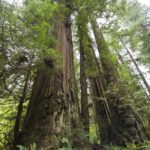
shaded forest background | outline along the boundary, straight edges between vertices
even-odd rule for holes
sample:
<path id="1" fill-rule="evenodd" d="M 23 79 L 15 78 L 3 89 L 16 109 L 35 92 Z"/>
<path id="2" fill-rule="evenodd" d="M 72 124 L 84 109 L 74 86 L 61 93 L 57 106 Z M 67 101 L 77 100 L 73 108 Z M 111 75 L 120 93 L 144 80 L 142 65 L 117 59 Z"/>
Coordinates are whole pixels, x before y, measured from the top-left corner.
<path id="1" fill-rule="evenodd" d="M 0 0 L 0 101 L 0 149 L 5 150 L 64 150 L 123 150 L 150 150 L 150 83 L 148 79 L 150 71 L 150 9 L 133 0 L 38 0 L 25 0 L 21 6 L 15 4 L 11 4 L 4 0 Z M 147 74 L 143 73 L 143 68 L 147 70 Z"/>

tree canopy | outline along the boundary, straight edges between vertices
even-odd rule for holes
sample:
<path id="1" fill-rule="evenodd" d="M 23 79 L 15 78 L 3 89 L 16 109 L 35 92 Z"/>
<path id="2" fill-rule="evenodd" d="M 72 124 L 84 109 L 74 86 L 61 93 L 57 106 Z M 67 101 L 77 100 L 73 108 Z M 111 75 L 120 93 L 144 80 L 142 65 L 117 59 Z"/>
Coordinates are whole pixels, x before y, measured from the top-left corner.
<path id="1" fill-rule="evenodd" d="M 65 0 L 24 0 L 22 5 L 18 6 L 15 2 L 11 4 L 5 0 L 0 0 L 0 101 L 0 149 L 5 150 L 25 150 L 29 149 L 34 150 L 68 150 L 77 149 L 97 150 L 142 149 L 146 150 L 150 149 L 150 90 L 150 23 L 149 24 L 150 14 L 149 7 L 142 5 L 136 0 Z"/>

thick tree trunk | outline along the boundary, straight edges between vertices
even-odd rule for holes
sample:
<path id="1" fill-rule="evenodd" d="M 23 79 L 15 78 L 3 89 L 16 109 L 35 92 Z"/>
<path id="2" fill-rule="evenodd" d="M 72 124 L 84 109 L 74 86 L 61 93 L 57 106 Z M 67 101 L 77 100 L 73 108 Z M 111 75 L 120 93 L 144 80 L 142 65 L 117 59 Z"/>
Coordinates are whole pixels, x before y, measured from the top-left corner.
<path id="1" fill-rule="evenodd" d="M 63 75 L 61 70 L 58 71 L 53 73 L 53 75 L 49 75 L 47 69 L 40 69 L 37 73 L 37 74 L 33 88 L 32 95 L 29 105 L 25 122 L 23 128 L 21 135 L 20 133 L 21 144 L 27 145 L 31 144 L 35 142 L 37 145 L 38 149 L 55 148 L 53 149 L 58 148 L 58 136 L 62 133 L 63 125 L 63 117 L 65 109 L 65 100 L 63 94 L 63 86 L 62 82 L 63 78 Z"/>
<path id="2" fill-rule="evenodd" d="M 75 74 L 74 66 L 73 55 L 73 45 L 72 40 L 71 23 L 71 19 L 69 15 L 68 14 L 65 24 L 65 30 L 66 34 L 64 40 L 64 42 L 61 43 L 64 43 L 65 41 L 65 40 L 67 41 L 66 45 L 63 49 L 63 45 L 61 46 L 64 51 L 64 62 L 63 75 L 64 73 L 63 86 L 64 90 L 65 98 L 66 99 L 68 104 L 69 104 L 69 108 L 68 115 L 70 126 L 70 128 L 72 124 L 75 127 L 79 126 L 77 124 L 77 123 L 79 120 L 79 103 L 77 93 L 77 88 Z"/>
<path id="3" fill-rule="evenodd" d="M 78 119 L 78 112 L 77 99 L 75 79 L 74 73 L 73 62 L 73 57 L 71 37 L 71 25 L 67 17 L 65 22 L 61 24 L 57 30 L 58 34 L 57 34 L 59 45 L 57 49 L 59 53 L 62 53 L 63 57 L 63 69 L 55 70 L 57 69 L 50 68 L 45 64 L 44 68 L 39 68 L 34 82 L 32 94 L 27 113 L 22 132 L 21 132 L 19 137 L 20 139 L 19 143 L 24 145 L 28 145 L 34 142 L 37 144 L 37 149 L 57 149 L 59 146 L 59 141 L 65 127 L 65 123 L 68 123 L 68 121 L 75 123 L 76 119 Z M 70 127 L 71 129 L 71 124 Z"/>
<path id="4" fill-rule="evenodd" d="M 113 95 L 110 91 L 108 95 L 107 93 L 106 98 L 108 102 L 111 114 L 110 121 L 110 132 L 107 140 L 104 138 L 106 137 L 101 135 L 101 140 L 106 144 L 115 143 L 113 144 L 121 145 L 125 145 L 129 142 L 133 142 L 137 143 L 142 141 L 146 139 L 145 134 L 144 136 L 144 131 L 142 123 L 138 118 L 139 118 L 137 114 L 135 114 L 133 110 L 129 105 L 125 105 L 124 102 L 120 101 L 122 96 L 123 98 L 124 94 L 120 95 Z M 117 67 L 115 63 L 113 63 L 109 60 L 112 54 L 111 53 L 108 48 L 107 44 L 100 30 L 96 21 L 97 20 L 92 20 L 91 22 L 96 41 L 98 49 L 100 54 L 100 58 L 102 66 L 103 72 L 103 78 L 105 82 L 104 86 L 105 92 L 107 91 L 110 84 L 113 84 L 118 83 L 117 78 L 118 74 L 117 71 Z M 101 119 L 102 122 L 105 119 Z M 96 90 L 93 90 L 93 94 L 94 92 Z M 102 115 L 98 117 L 101 118 Z M 96 82 L 94 85 L 96 86 Z"/>

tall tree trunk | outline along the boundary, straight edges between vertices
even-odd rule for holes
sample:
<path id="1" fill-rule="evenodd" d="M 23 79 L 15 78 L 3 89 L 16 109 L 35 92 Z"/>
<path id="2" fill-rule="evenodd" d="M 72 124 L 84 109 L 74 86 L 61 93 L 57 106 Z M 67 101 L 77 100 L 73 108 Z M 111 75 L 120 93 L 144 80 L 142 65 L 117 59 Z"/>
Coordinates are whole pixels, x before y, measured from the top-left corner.
<path id="1" fill-rule="evenodd" d="M 85 49 L 84 36 L 86 35 L 84 35 L 82 23 L 80 24 L 78 23 L 79 38 L 80 50 L 80 78 L 81 94 L 81 116 L 84 128 L 87 135 L 89 134 L 89 114 L 88 101 L 87 86 L 86 76 L 85 65 Z"/>
<path id="2" fill-rule="evenodd" d="M 150 96 L 150 87 L 144 76 L 139 67 L 137 63 L 133 57 L 131 53 L 122 39 L 120 39 L 121 42 L 125 48 L 127 53 L 129 56 L 131 60 L 136 68 L 136 70 L 137 70 L 139 75 L 143 82 Z"/>
<path id="3" fill-rule="evenodd" d="M 103 79 L 105 80 L 105 84 L 107 84 L 106 87 L 109 83 L 113 82 L 117 81 L 116 80 L 117 73 L 116 68 L 112 62 L 110 62 L 110 57 L 111 59 L 112 55 L 109 49 L 102 33 L 99 28 L 98 24 L 97 24 L 96 20 L 92 19 L 91 22 L 92 28 L 96 42 L 100 58 L 101 64 L 102 64 L 103 74 Z"/>
<path id="4" fill-rule="evenodd" d="M 61 46 L 64 51 L 63 53 L 64 57 L 64 61 L 63 74 L 64 75 L 63 82 L 64 95 L 68 105 L 68 110 L 67 112 L 68 114 L 66 118 L 67 120 L 67 124 L 69 123 L 70 128 L 69 126 L 67 129 L 71 129 L 71 127 L 76 128 L 78 127 L 79 115 L 80 111 L 79 110 L 79 103 L 77 93 L 77 88 L 75 74 L 74 66 L 73 55 L 73 45 L 72 40 L 71 23 L 71 19 L 70 15 L 67 15 L 66 21 L 65 24 L 65 34 L 64 41 L 62 41 L 62 44 L 64 44 L 66 40 L 67 42 L 65 47 Z"/>
<path id="5" fill-rule="evenodd" d="M 124 102 L 121 101 L 121 97 L 126 96 L 123 94 L 119 95 L 115 95 L 111 94 L 111 90 L 106 96 L 109 106 L 111 114 L 111 120 L 110 129 L 111 127 L 110 134 L 106 142 L 108 144 L 113 143 L 119 145 L 126 145 L 126 143 L 131 142 L 140 142 L 146 139 L 141 121 L 139 121 L 138 116 L 129 105 L 125 105 Z M 97 45 L 99 53 L 100 53 L 100 58 L 104 75 L 103 76 L 105 83 L 104 87 L 105 91 L 110 90 L 108 87 L 112 84 L 116 84 L 118 83 L 117 78 L 118 77 L 117 68 L 116 64 L 119 64 L 116 62 L 114 63 L 109 60 L 112 55 L 108 48 L 107 44 L 100 30 L 96 21 L 97 20 L 92 20 L 91 22 Z M 100 140 L 104 141 L 107 139 L 102 139 Z"/>
<path id="6" fill-rule="evenodd" d="M 64 64 L 62 69 L 49 68 L 45 63 L 43 68 L 39 68 L 34 82 L 31 99 L 28 108 L 22 132 L 21 132 L 19 137 L 20 139 L 19 143 L 21 144 L 28 145 L 34 142 L 37 144 L 37 149 L 57 149 L 59 146 L 59 140 L 62 134 L 64 129 L 65 123 L 64 119 L 68 118 L 69 114 L 69 120 L 71 119 L 75 121 L 78 115 L 77 97 L 76 92 L 76 88 L 74 72 L 73 63 L 73 57 L 71 35 L 71 25 L 67 16 L 62 24 L 58 25 L 57 32 L 58 32 L 57 36 L 59 44 L 57 48 L 58 52 L 63 54 L 63 64 Z M 52 60 L 53 65 L 55 65 Z M 66 112 L 68 114 L 66 117 Z M 63 117 L 65 113 L 65 118 Z"/>
<path id="7" fill-rule="evenodd" d="M 87 33 L 88 40 L 89 42 L 89 46 L 91 51 L 91 55 L 90 55 L 93 59 L 94 60 L 90 66 L 91 68 L 91 65 L 95 66 L 96 72 L 97 72 L 97 76 L 91 76 L 89 77 L 90 85 L 90 91 L 93 98 L 94 106 L 95 104 L 96 115 L 96 119 L 98 126 L 100 135 L 101 143 L 103 144 L 108 143 L 108 141 L 110 134 L 110 126 L 111 122 L 110 117 L 110 112 L 106 96 L 104 88 L 104 84 L 105 85 L 102 77 L 103 71 L 100 62 L 96 56 L 94 49 L 92 45 L 92 41 Z"/>
<path id="8" fill-rule="evenodd" d="M 141 82 L 142 81 L 138 81 L 140 89 L 141 87 L 143 91 L 145 96 L 146 96 L 149 101 L 150 99 L 150 97 L 147 92 L 145 88 L 142 84 Z M 121 64 L 126 64 L 126 63 L 121 55 L 121 54 L 118 53 L 118 57 L 120 61 Z M 135 75 L 136 76 L 132 76 L 138 79 L 139 80 L 139 78 Z M 145 78 L 145 80 L 146 80 L 146 79 Z M 147 82 L 147 84 L 148 84 L 148 83 Z"/>

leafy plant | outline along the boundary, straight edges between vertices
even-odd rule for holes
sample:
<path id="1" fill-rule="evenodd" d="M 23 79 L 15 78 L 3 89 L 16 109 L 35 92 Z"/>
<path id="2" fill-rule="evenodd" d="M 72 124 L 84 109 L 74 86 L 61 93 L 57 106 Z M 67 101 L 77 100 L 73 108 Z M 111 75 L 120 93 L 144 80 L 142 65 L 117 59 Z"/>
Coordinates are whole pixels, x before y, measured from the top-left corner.
<path id="1" fill-rule="evenodd" d="M 71 145 L 68 139 L 66 138 L 62 138 L 62 141 L 61 141 L 64 146 L 63 147 L 58 149 L 59 150 L 72 150 Z"/>
<path id="2" fill-rule="evenodd" d="M 20 150 L 36 150 L 37 149 L 36 144 L 37 143 L 32 143 L 34 144 L 31 144 L 29 148 L 27 148 L 21 145 L 17 145 L 17 146 L 19 149 Z"/>

